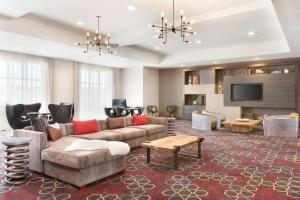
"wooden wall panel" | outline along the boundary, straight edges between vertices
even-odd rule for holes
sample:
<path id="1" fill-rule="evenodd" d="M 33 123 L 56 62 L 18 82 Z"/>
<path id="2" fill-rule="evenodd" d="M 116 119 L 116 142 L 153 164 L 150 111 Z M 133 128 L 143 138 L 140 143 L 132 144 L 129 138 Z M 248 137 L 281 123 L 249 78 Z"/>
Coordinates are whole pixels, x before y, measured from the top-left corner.
<path id="1" fill-rule="evenodd" d="M 264 74 L 244 76 L 224 76 L 224 106 L 234 106 L 253 107 L 276 108 L 295 108 L 296 104 L 295 99 L 296 95 L 295 94 L 295 73 L 290 73 L 286 74 Z M 263 83 L 263 101 L 231 101 L 231 84 L 246 84 L 249 83 Z"/>

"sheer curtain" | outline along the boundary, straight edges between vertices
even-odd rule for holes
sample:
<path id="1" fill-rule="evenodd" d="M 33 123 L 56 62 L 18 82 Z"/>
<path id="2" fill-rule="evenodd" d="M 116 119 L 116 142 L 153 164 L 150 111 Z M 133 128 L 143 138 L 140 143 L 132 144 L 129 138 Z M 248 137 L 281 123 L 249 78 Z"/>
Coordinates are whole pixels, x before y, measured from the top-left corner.
<path id="1" fill-rule="evenodd" d="M 111 106 L 112 99 L 115 93 L 114 74 L 114 69 L 106 67 L 92 65 L 80 63 L 76 63 L 75 68 L 77 79 L 77 83 L 75 84 L 77 89 L 77 94 L 74 96 L 77 96 L 77 108 L 78 110 L 77 117 L 81 119 L 92 119 L 94 118 L 98 119 L 105 118 L 106 116 L 104 111 L 104 107 Z"/>
<path id="2" fill-rule="evenodd" d="M 0 98 L 0 129 L 10 129 L 6 117 L 5 107 L 6 103 L 13 104 L 22 103 L 26 104 L 39 102 L 42 103 L 41 111 L 46 111 L 48 103 L 51 101 L 51 89 L 52 91 L 51 83 L 52 59 L 43 57 L 29 55 L 10 52 L 0 50 L 0 89 L 1 93 Z"/>

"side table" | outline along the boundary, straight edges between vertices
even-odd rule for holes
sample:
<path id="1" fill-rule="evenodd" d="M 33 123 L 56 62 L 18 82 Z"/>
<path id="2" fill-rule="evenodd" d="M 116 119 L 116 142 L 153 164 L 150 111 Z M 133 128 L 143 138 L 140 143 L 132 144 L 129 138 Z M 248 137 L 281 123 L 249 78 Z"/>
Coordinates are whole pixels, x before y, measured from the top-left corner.
<path id="1" fill-rule="evenodd" d="M 6 157 L 5 155 L 6 160 L 5 165 L 6 165 L 5 172 L 6 170 L 5 177 L 5 182 L 12 185 L 17 184 L 21 184 L 27 181 L 30 175 L 29 169 L 28 164 L 29 166 L 29 144 L 31 140 L 31 138 L 27 137 L 8 137 L 10 138 L 6 138 L 2 139 L 1 143 L 7 147 L 6 150 Z"/>
<path id="2" fill-rule="evenodd" d="M 175 134 L 175 126 L 176 118 L 168 118 L 168 134 Z"/>

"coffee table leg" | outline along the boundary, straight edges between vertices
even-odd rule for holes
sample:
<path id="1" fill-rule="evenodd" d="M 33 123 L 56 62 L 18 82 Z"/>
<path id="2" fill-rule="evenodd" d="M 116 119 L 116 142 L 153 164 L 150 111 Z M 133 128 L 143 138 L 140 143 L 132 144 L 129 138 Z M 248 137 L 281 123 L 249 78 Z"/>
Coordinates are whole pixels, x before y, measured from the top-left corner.
<path id="1" fill-rule="evenodd" d="M 199 138 L 198 141 L 198 158 L 201 158 L 201 142 Z"/>
<path id="2" fill-rule="evenodd" d="M 178 153 L 180 150 L 180 146 L 173 146 L 175 147 L 174 156 L 174 169 L 177 170 L 178 168 Z"/>
<path id="3" fill-rule="evenodd" d="M 150 163 L 150 148 L 147 148 L 147 163 Z"/>
<path id="4" fill-rule="evenodd" d="M 198 158 L 201 158 L 201 143 L 203 142 L 204 138 L 198 138 L 198 143 L 197 141 L 198 145 Z"/>

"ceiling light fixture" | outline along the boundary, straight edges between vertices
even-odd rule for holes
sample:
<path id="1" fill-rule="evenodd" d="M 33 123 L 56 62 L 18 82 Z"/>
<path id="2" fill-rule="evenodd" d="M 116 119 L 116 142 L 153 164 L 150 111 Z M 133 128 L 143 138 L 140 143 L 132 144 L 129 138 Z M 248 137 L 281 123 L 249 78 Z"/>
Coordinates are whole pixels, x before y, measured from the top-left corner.
<path id="1" fill-rule="evenodd" d="M 248 31 L 248 36 L 255 36 L 257 33 L 254 31 L 250 31 L 249 33 Z"/>
<path id="2" fill-rule="evenodd" d="M 159 31 L 159 35 L 155 37 L 163 40 L 163 44 L 165 44 L 167 43 L 168 33 L 171 32 L 175 34 L 178 32 L 180 32 L 180 38 L 181 36 L 183 42 L 188 43 L 190 42 L 185 38 L 191 35 L 196 35 L 196 33 L 192 31 L 192 27 L 191 25 L 195 22 L 191 21 L 189 22 L 183 14 L 185 12 L 182 10 L 180 10 L 180 25 L 176 26 L 175 25 L 175 11 L 174 0 L 173 1 L 173 5 L 172 22 L 168 24 L 168 20 L 165 16 L 164 12 L 161 13 L 161 24 L 159 25 L 152 25 L 153 28 L 157 28 Z"/>
<path id="3" fill-rule="evenodd" d="M 84 22 L 82 21 L 77 21 L 76 23 L 79 25 L 84 25 Z"/>
<path id="4" fill-rule="evenodd" d="M 203 42 L 200 40 L 196 40 L 197 45 L 198 44 L 201 44 Z"/>
<path id="5" fill-rule="evenodd" d="M 81 43 L 77 43 L 74 45 L 79 46 L 86 46 L 86 50 L 84 50 L 84 53 L 87 53 L 91 47 L 97 50 L 99 54 L 100 56 L 101 54 L 102 47 L 106 48 L 108 53 L 115 53 L 115 51 L 111 49 L 119 46 L 118 44 L 114 44 L 110 43 L 110 37 L 108 34 L 105 42 L 103 38 L 100 34 L 100 25 L 99 27 L 100 21 L 100 16 L 97 16 L 98 26 L 98 27 L 95 34 L 91 36 L 89 32 L 86 33 L 86 42 Z M 92 38 L 91 40 L 89 39 Z"/>
<path id="6" fill-rule="evenodd" d="M 133 11 L 137 9 L 135 5 L 130 5 L 128 7 L 127 5 L 127 9 L 130 11 Z"/>

